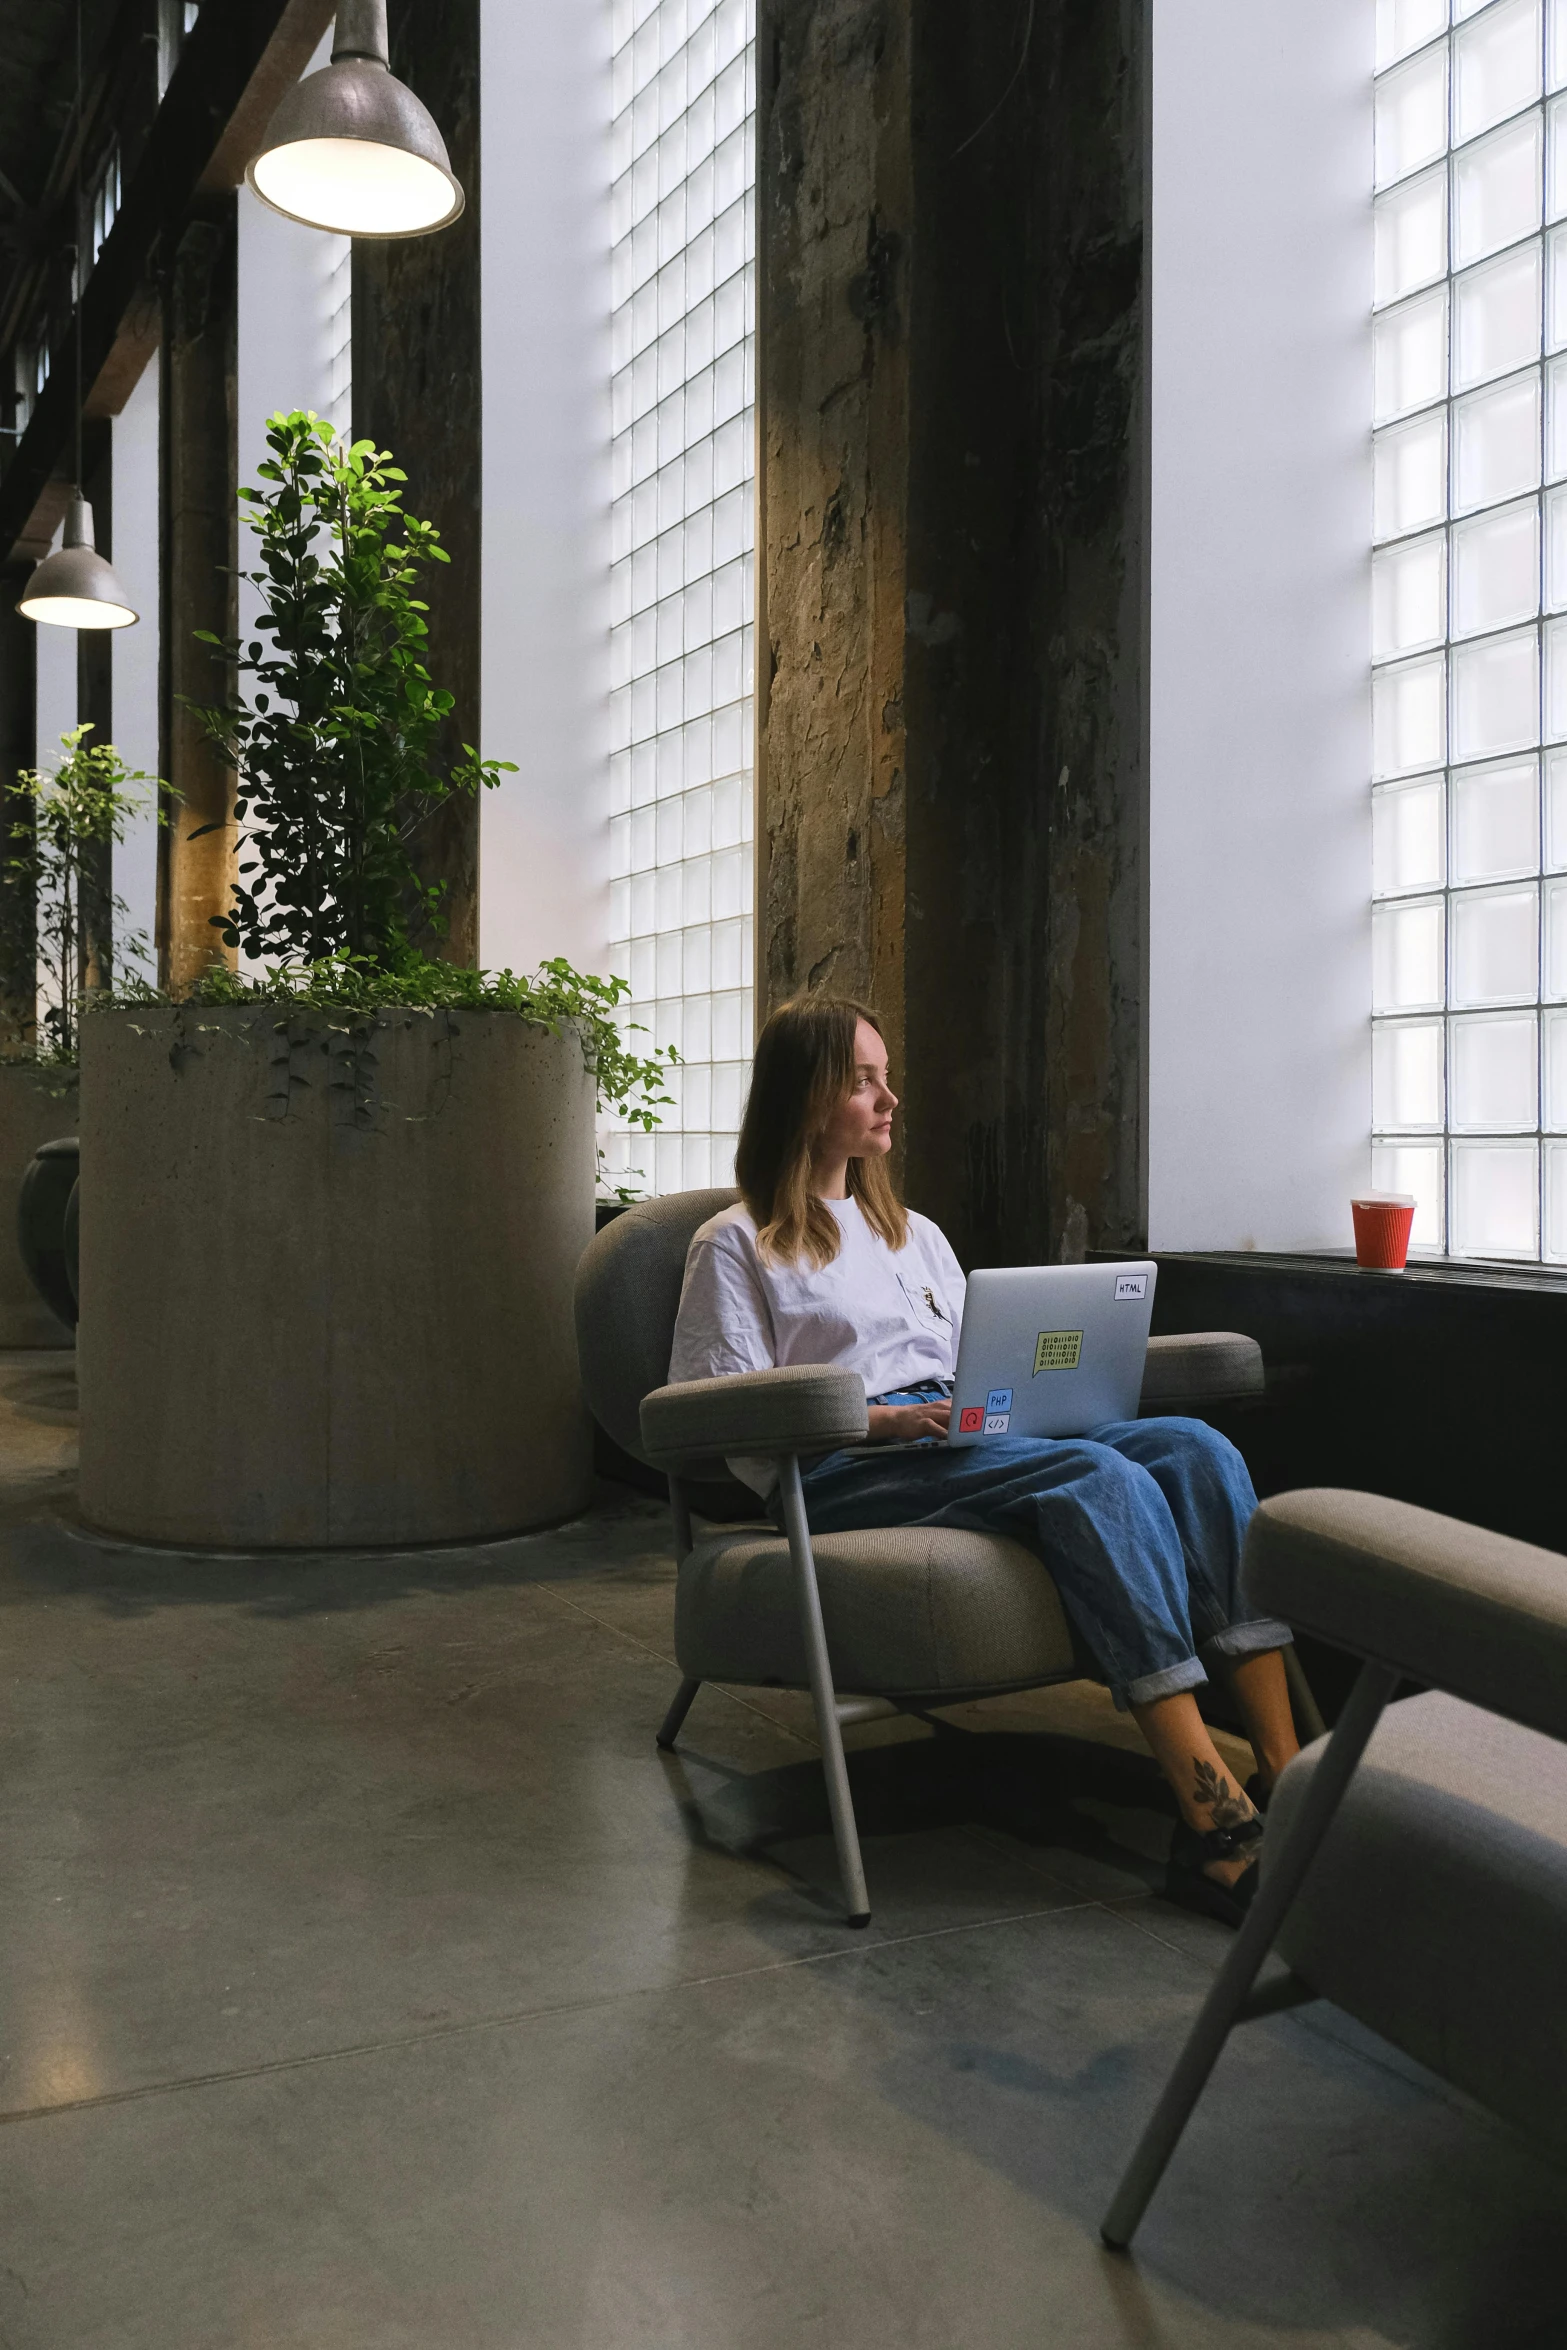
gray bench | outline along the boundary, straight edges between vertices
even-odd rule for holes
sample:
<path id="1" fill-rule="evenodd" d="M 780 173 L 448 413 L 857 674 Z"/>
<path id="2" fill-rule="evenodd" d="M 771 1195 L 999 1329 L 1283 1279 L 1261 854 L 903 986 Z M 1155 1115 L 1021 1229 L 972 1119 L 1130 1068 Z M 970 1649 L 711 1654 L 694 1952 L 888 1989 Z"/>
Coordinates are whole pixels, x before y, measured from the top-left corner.
<path id="1" fill-rule="evenodd" d="M 1362 1669 L 1338 1725 L 1285 1769 L 1270 1808 L 1259 1890 L 1103 2223 L 1107 2243 L 1128 2244 L 1233 2025 L 1319 1996 L 1331 2000 L 1567 2161 L 1567 1558 L 1382 1497 L 1326 1490 L 1295 1492 L 1264 1503 L 1248 1537 L 1244 1567 L 1250 1595 L 1264 1608 L 1361 1656 Z M 1405 1676 L 1429 1690 L 1384 1710 Z M 1285 1964 L 1258 1981 L 1271 1948 Z"/>

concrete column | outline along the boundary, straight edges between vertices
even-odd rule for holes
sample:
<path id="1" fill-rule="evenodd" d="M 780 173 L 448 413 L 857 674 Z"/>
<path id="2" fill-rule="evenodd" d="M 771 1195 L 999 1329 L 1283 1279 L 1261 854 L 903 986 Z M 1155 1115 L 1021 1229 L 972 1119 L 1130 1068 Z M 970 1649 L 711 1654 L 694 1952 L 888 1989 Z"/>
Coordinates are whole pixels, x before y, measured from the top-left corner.
<path id="1" fill-rule="evenodd" d="M 176 794 L 159 843 L 158 939 L 160 978 L 171 989 L 186 986 L 217 958 L 232 962 L 210 920 L 228 909 L 235 861 L 232 819 L 236 780 L 181 700 L 213 701 L 228 689 L 224 666 L 193 633 L 204 628 L 226 639 L 236 631 L 237 475 L 235 410 L 237 305 L 235 198 L 230 194 L 202 199 L 176 250 L 166 285 L 160 385 L 160 773 Z M 191 837 L 209 824 L 222 828 Z"/>
<path id="2" fill-rule="evenodd" d="M 479 113 L 480 0 L 450 0 L 439 9 L 410 0 L 392 0 L 389 16 L 391 68 L 430 107 L 467 200 L 458 222 L 426 238 L 355 242 L 353 258 L 353 432 L 391 450 L 408 477 L 403 497 L 410 511 L 437 524 L 451 563 L 427 571 L 421 591 L 430 604 L 428 665 L 437 684 L 456 697 L 443 745 L 449 756 L 480 742 L 482 413 L 482 367 L 480 334 Z M 445 933 L 424 941 L 430 951 L 460 964 L 478 961 L 480 817 L 475 801 L 449 804 L 427 827 L 418 861 L 424 879 L 445 881 Z"/>
<path id="3" fill-rule="evenodd" d="M 5 870 L 12 856 L 21 852 L 27 832 L 23 810 L 8 793 L 19 772 L 37 765 L 36 718 L 36 624 L 22 617 L 15 608 L 33 568 L 30 559 L 0 568 L 0 1056 L 33 1039 L 36 1025 L 35 907 L 33 889 L 17 885 Z"/>
<path id="4" fill-rule="evenodd" d="M 760 729 L 762 990 L 768 1001 L 809 983 L 868 991 L 884 1010 L 907 1100 L 903 1172 L 911 1201 L 939 1219 L 967 1262 L 1043 1259 L 1140 1242 L 1143 1230 L 1144 572 L 1141 294 L 1143 25 L 1136 0 L 1094 11 L 1052 0 L 962 11 L 928 0 L 766 0 L 759 40 L 760 431 L 764 545 Z"/>

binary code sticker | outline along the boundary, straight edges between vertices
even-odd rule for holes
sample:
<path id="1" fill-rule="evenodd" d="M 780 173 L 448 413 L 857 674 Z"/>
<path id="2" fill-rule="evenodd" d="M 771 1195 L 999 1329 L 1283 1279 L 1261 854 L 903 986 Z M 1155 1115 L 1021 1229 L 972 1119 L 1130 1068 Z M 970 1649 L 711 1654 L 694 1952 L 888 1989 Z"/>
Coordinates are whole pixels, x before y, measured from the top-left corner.
<path id="1" fill-rule="evenodd" d="M 986 1415 L 983 1432 L 987 1435 L 1003 1435 L 1008 1432 L 1010 1424 L 1010 1412 L 993 1412 Z"/>
<path id="2" fill-rule="evenodd" d="M 964 1407 L 959 1414 L 959 1433 L 973 1433 L 982 1431 L 985 1418 L 983 1408 L 977 1407 Z"/>
<path id="3" fill-rule="evenodd" d="M 1131 1300 L 1142 1300 L 1146 1297 L 1148 1277 L 1146 1273 L 1118 1274 L 1114 1293 L 1116 1301 Z"/>
<path id="4" fill-rule="evenodd" d="M 1079 1365 L 1083 1336 L 1083 1330 L 1069 1331 L 1046 1331 L 1038 1334 L 1032 1374 L 1037 1377 L 1042 1371 L 1058 1369 L 1076 1369 Z"/>

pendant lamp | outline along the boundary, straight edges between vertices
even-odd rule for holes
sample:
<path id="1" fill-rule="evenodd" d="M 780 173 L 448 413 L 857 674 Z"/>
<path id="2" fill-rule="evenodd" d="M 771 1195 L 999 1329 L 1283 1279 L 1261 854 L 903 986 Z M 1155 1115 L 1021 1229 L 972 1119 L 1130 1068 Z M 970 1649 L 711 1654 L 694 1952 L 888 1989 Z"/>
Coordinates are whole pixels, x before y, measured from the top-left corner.
<path id="1" fill-rule="evenodd" d="M 299 82 L 282 101 L 245 176 L 255 193 L 272 208 L 306 225 L 344 235 L 388 238 L 423 235 L 446 226 L 460 215 L 465 200 L 440 133 L 425 106 L 389 69 L 386 0 L 342 0 L 337 10 L 332 63 Z"/>
<path id="2" fill-rule="evenodd" d="M 82 493 L 82 314 L 86 276 L 81 263 L 83 228 L 82 181 L 83 48 L 81 0 L 76 1 L 76 208 L 77 242 L 74 270 L 73 335 L 74 354 L 75 476 L 61 547 L 38 563 L 16 608 L 24 616 L 37 622 L 79 629 L 115 629 L 136 623 L 139 617 L 108 560 L 95 551 L 92 508 Z"/>
<path id="3" fill-rule="evenodd" d="M 81 629 L 114 629 L 134 624 L 139 618 L 109 562 L 95 551 L 92 509 L 86 499 L 76 490 L 67 516 L 62 547 L 37 564 L 17 608 L 22 615 L 35 621 Z"/>

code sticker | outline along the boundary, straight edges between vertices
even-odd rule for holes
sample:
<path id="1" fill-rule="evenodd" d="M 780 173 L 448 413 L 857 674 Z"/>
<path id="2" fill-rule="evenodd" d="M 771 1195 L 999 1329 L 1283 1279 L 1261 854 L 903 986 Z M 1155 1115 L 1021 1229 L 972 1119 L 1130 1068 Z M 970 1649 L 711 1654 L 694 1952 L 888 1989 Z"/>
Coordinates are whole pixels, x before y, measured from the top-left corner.
<path id="1" fill-rule="evenodd" d="M 1131 1300 L 1142 1300 L 1146 1297 L 1148 1277 L 1146 1273 L 1118 1274 L 1114 1293 L 1116 1301 Z"/>
<path id="2" fill-rule="evenodd" d="M 1002 1435 L 1008 1432 L 1010 1424 L 1010 1412 L 994 1412 L 986 1415 L 983 1432 L 987 1435 Z"/>
<path id="3" fill-rule="evenodd" d="M 1012 1388 L 998 1388 L 988 1392 L 985 1408 L 987 1415 L 1011 1412 L 1013 1393 Z"/>
<path id="4" fill-rule="evenodd" d="M 1063 1369 L 1074 1370 L 1079 1366 L 1083 1337 L 1083 1330 L 1068 1331 L 1043 1331 L 1038 1334 L 1033 1369 L 1034 1377 L 1047 1370 Z"/>
<path id="5" fill-rule="evenodd" d="M 960 1412 L 958 1425 L 960 1433 L 976 1433 L 984 1429 L 985 1413 L 981 1407 L 965 1407 Z"/>

